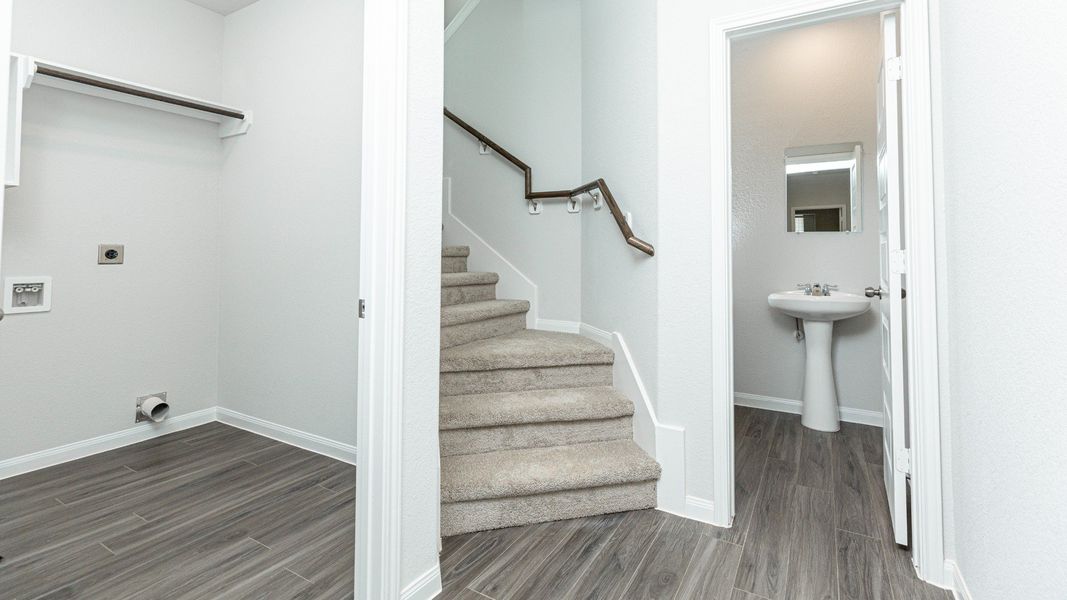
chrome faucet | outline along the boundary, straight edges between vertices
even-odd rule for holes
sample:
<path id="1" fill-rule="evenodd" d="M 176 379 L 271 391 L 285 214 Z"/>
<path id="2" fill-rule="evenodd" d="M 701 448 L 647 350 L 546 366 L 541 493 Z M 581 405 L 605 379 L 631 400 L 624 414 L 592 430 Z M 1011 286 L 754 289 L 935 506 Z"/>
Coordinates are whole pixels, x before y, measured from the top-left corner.
<path id="1" fill-rule="evenodd" d="M 805 283 L 801 284 L 797 284 L 797 288 L 804 291 L 805 295 L 816 296 L 830 296 L 832 291 L 839 289 L 839 286 L 835 284 L 821 283 Z"/>

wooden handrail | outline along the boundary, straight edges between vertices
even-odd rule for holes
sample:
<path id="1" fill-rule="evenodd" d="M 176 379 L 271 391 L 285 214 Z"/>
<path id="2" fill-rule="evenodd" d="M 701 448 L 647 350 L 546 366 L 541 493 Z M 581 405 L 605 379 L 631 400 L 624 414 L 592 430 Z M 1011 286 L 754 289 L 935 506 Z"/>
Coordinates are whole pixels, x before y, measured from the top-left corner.
<path id="1" fill-rule="evenodd" d="M 595 189 L 599 189 L 627 244 L 645 253 L 650 256 L 654 256 L 655 251 L 653 245 L 636 237 L 616 201 L 605 181 L 601 178 L 570 190 L 540 191 L 532 191 L 532 170 L 530 166 L 523 162 L 475 128 L 458 117 L 448 109 L 444 107 L 444 116 L 517 167 L 523 171 L 525 180 L 524 189 L 525 199 L 532 200 L 554 198 L 571 198 Z"/>

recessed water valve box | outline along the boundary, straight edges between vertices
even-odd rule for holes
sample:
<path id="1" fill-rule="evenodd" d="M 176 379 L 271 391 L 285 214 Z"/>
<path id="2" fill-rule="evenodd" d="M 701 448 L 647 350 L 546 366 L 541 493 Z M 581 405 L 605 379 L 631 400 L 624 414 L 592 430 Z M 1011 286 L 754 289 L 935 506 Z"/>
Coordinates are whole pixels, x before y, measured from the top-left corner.
<path id="1" fill-rule="evenodd" d="M 52 278 L 47 276 L 32 276 L 28 277 L 9 277 L 4 279 L 3 308 L 5 314 L 13 314 L 39 312 L 47 312 L 51 310 Z"/>

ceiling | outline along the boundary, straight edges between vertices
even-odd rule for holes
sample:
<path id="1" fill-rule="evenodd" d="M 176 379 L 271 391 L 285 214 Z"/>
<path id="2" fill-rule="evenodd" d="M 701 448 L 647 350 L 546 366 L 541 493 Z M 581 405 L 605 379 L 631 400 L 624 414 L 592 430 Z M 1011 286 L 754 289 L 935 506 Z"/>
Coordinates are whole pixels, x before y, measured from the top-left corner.
<path id="1" fill-rule="evenodd" d="M 187 0 L 190 2 L 208 9 L 223 15 L 227 15 L 238 10 L 243 8 L 256 2 L 258 0 Z"/>

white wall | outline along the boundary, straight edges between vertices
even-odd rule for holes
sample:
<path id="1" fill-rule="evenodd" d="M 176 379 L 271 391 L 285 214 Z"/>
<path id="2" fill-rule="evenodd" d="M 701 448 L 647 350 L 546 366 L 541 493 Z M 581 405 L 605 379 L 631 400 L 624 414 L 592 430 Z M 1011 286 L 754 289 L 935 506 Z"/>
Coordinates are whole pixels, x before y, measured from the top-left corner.
<path id="1" fill-rule="evenodd" d="M 952 475 L 955 521 L 955 556 L 974 599 L 1064 597 L 1067 527 L 1062 498 L 1067 497 L 1067 477 L 1062 458 L 1067 451 L 1067 413 L 1063 406 L 1067 385 L 1062 373 L 1067 356 L 1060 334 L 1067 329 L 1067 317 L 1058 291 L 1067 287 L 1067 271 L 1064 266 L 1067 214 L 1062 207 L 1067 178 L 1060 155 L 1067 128 L 1067 80 L 1063 76 L 1063 32 L 1067 27 L 1067 7 L 1052 1 L 989 4 L 976 11 L 972 2 L 941 1 L 944 197 L 948 258 L 948 347 L 952 413 Z"/>
<path id="2" fill-rule="evenodd" d="M 842 291 L 857 293 L 879 281 L 877 176 L 876 169 L 877 81 L 881 51 L 879 15 L 867 16 L 740 39 L 732 47 L 733 270 L 735 391 L 799 401 L 803 392 L 805 348 L 794 339 L 795 320 L 767 306 L 769 292 L 793 289 L 797 282 L 837 283 Z M 862 232 L 797 234 L 787 232 L 786 183 L 783 159 L 786 148 L 861 141 L 862 145 Z M 839 400 L 842 407 L 881 411 L 881 343 L 878 312 L 871 312 L 835 324 L 833 354 Z"/>
<path id="3" fill-rule="evenodd" d="M 404 424 L 402 486 L 403 491 L 402 522 L 401 582 L 410 585 L 438 565 L 440 489 L 439 484 L 439 384 L 440 282 L 442 145 L 443 57 L 442 7 L 440 3 L 409 0 L 409 28 L 407 140 L 407 217 L 405 273 L 404 344 L 403 368 Z"/>
<path id="4" fill-rule="evenodd" d="M 360 140 L 362 89 L 362 2 L 327 0 L 310 3 L 295 0 L 262 0 L 225 18 L 223 99 L 227 104 L 251 108 L 255 119 L 251 134 L 226 141 L 222 177 L 220 385 L 220 406 L 344 443 L 355 444 L 356 343 L 359 249 Z"/>
<path id="5" fill-rule="evenodd" d="M 445 47 L 445 106 L 533 168 L 535 190 L 571 189 L 582 183 L 582 137 L 581 14 L 578 0 L 492 0 L 481 2 Z M 453 212 L 539 286 L 539 318 L 578 321 L 581 316 L 581 216 L 567 213 L 564 201 L 546 201 L 542 215 L 529 216 L 524 198 L 522 172 L 497 155 L 478 155 L 478 142 L 449 121 L 445 123 L 445 176 L 452 177 Z"/>
<path id="6" fill-rule="evenodd" d="M 656 134 L 656 8 L 654 0 L 636 0 L 622 4 L 608 0 L 582 0 L 581 71 L 582 182 L 604 178 L 623 211 L 632 213 L 635 236 L 657 245 Z M 606 205 L 597 212 L 586 202 L 582 216 L 581 322 L 609 331 L 618 331 L 624 336 L 652 400 L 656 398 L 656 318 L 656 260 L 627 245 Z"/>
<path id="7" fill-rule="evenodd" d="M 21 187 L 7 191 L 3 247 L 5 275 L 49 275 L 55 278 L 52 312 L 7 316 L 0 327 L 0 460 L 132 427 L 136 397 L 168 390 L 174 416 L 216 405 L 218 308 L 218 188 L 221 153 L 216 126 L 207 122 L 39 86 L 26 92 Z M 120 1 L 22 0 L 15 1 L 13 50 L 199 96 L 218 97 L 222 20 L 219 16 L 181 0 Z M 126 244 L 125 265 L 97 266 L 96 246 L 105 242 Z M 52 403 L 64 408 L 59 420 L 41 408 Z M 122 31 L 123 35 L 100 36 L 101 31 Z"/>

